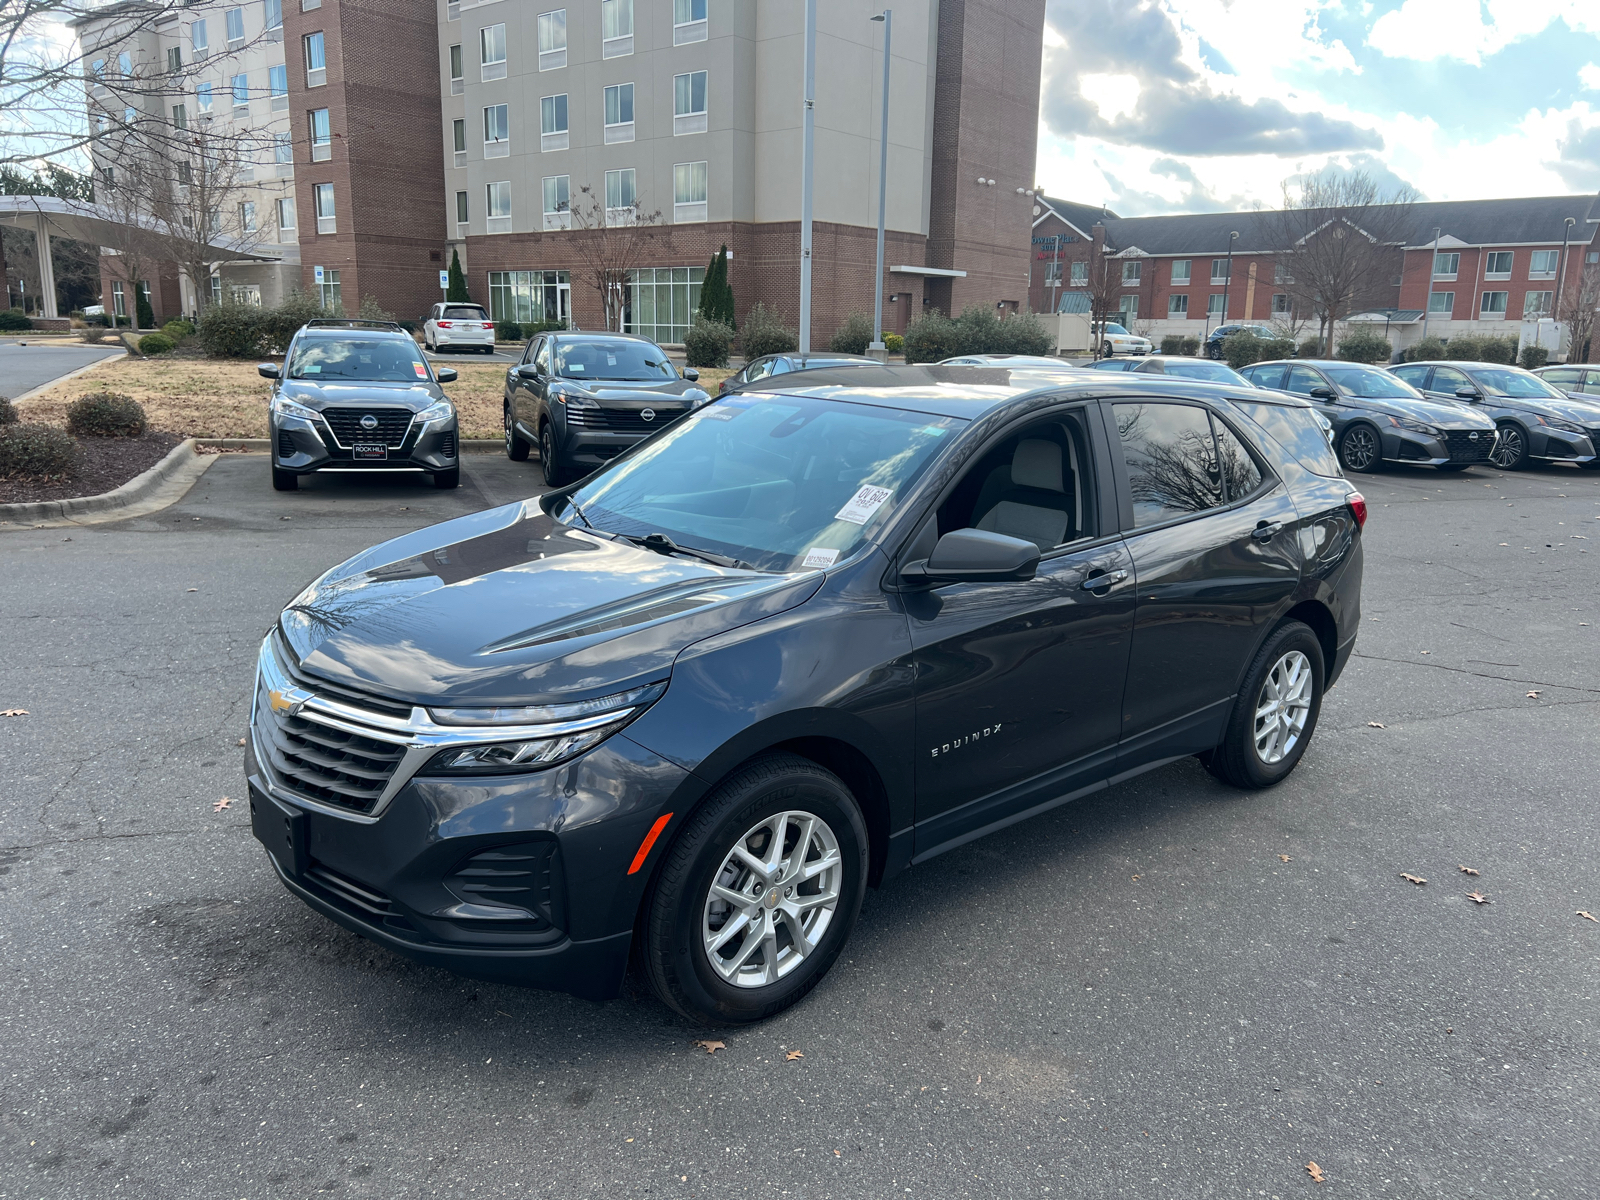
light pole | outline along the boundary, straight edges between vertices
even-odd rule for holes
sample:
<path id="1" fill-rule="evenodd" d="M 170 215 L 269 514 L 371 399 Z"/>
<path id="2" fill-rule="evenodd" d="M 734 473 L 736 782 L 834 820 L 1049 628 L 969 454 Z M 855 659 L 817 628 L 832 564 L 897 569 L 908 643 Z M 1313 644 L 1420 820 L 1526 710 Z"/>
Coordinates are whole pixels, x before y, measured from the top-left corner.
<path id="1" fill-rule="evenodd" d="M 1060 291 L 1063 283 L 1062 277 L 1064 265 L 1061 260 L 1062 246 L 1062 234 L 1053 235 L 1055 239 L 1054 256 L 1054 264 L 1055 277 L 1052 284 L 1052 316 L 1058 311 Z"/>
<path id="2" fill-rule="evenodd" d="M 1565 222 L 1557 289 L 1553 309 L 1553 314 L 1557 328 L 1558 350 L 1560 337 L 1560 317 L 1564 295 L 1564 282 L 1567 265 L 1568 247 L 1570 235 L 1576 223 L 1575 217 L 1566 217 Z"/>
<path id="3" fill-rule="evenodd" d="M 1429 266 L 1429 279 L 1428 294 L 1421 334 L 1421 340 L 1425 340 L 1428 335 L 1428 325 L 1431 314 L 1432 298 L 1434 291 L 1434 279 L 1437 268 L 1438 246 L 1440 238 L 1440 228 L 1436 226 L 1432 257 Z"/>
<path id="4" fill-rule="evenodd" d="M 886 352 L 882 331 L 885 236 L 887 147 L 889 105 L 889 81 L 891 60 L 892 10 L 886 8 L 883 12 L 870 18 L 874 22 L 884 22 L 884 36 L 882 82 L 883 93 L 880 144 L 879 196 L 876 251 L 874 335 L 869 350 Z"/>
<path id="5" fill-rule="evenodd" d="M 1229 296 L 1231 285 L 1231 264 L 1234 243 L 1240 235 L 1238 231 L 1230 231 L 1227 256 L 1227 264 L 1224 291 L 1224 301 L 1220 325 L 1226 325 L 1228 318 Z"/>
<path id="6" fill-rule="evenodd" d="M 816 0 L 805 0 L 804 63 L 802 149 L 801 256 L 800 307 L 798 349 L 801 354 L 809 353 L 811 341 L 812 255 L 812 213 L 816 24 Z"/>

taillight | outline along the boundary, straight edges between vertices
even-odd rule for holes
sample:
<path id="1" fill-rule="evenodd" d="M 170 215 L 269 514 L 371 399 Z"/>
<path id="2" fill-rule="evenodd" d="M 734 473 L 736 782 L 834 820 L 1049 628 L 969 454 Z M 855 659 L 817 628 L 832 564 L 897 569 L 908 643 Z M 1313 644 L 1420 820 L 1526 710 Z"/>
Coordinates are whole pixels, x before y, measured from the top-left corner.
<path id="1" fill-rule="evenodd" d="M 482 323 L 482 328 L 486 330 L 492 330 L 494 327 L 494 323 L 491 321 L 487 321 Z"/>
<path id="2" fill-rule="evenodd" d="M 1346 502 L 1357 522 L 1359 527 L 1363 529 L 1368 515 L 1367 504 L 1363 495 L 1357 491 L 1347 494 Z"/>
<path id="3" fill-rule="evenodd" d="M 454 325 L 451 321 L 441 320 L 436 322 L 437 327 L 442 328 L 450 328 Z"/>

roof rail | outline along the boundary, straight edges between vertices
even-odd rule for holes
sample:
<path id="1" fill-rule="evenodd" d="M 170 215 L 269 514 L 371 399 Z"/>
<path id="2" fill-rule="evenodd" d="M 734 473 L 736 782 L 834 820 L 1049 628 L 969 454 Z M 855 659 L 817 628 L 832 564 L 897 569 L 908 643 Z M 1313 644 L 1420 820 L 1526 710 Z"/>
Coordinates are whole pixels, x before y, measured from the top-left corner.
<path id="1" fill-rule="evenodd" d="M 372 320 L 359 318 L 315 318 L 306 322 L 304 327 L 358 327 L 377 328 L 402 332 L 406 332 L 397 321 Z"/>

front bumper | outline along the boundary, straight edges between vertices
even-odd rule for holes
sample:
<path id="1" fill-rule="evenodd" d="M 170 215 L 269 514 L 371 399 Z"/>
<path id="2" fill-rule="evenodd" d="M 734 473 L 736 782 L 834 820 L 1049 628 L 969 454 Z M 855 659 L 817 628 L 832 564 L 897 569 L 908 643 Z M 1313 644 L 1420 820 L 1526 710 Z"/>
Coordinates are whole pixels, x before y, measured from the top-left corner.
<path id="1" fill-rule="evenodd" d="M 661 412 L 651 428 L 625 430 L 603 429 L 579 425 L 563 411 L 557 413 L 552 405 L 553 427 L 559 453 L 571 464 L 592 469 L 600 466 L 670 425 L 690 410 L 676 410 Z"/>
<path id="2" fill-rule="evenodd" d="M 1560 462 L 1573 462 L 1581 465 L 1596 461 L 1596 448 L 1595 435 L 1556 429 L 1546 426 L 1537 431 L 1544 435 L 1542 444 L 1530 448 L 1533 457 Z"/>
<path id="3" fill-rule="evenodd" d="M 269 423 L 274 467 L 298 474 L 308 474 L 324 470 L 353 471 L 423 471 L 434 473 L 457 469 L 459 465 L 458 421 L 454 418 L 419 426 L 414 421 L 399 443 L 388 445 L 388 458 L 381 460 L 356 459 L 350 447 L 341 447 L 324 421 L 274 415 Z"/>
<path id="4" fill-rule="evenodd" d="M 1441 437 L 1403 428 L 1391 428 L 1384 440 L 1384 457 L 1391 461 L 1427 466 L 1488 464 L 1498 434 L 1494 428 L 1444 430 Z"/>

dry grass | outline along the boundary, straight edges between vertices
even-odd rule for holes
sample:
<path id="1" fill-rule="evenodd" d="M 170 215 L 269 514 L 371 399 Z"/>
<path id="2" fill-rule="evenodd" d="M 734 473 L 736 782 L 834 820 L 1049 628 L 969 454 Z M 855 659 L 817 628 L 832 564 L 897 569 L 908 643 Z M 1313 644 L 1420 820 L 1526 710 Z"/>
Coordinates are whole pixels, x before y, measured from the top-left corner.
<path id="1" fill-rule="evenodd" d="M 60 384 L 18 406 L 24 420 L 64 425 L 67 406 L 88 391 L 108 389 L 130 395 L 145 408 L 152 429 L 196 437 L 263 438 L 267 435 L 267 407 L 270 383 L 257 374 L 255 362 L 138 358 L 116 359 L 86 374 Z M 499 438 L 502 433 L 502 406 L 507 365 L 499 362 L 481 363 L 449 362 L 458 371 L 458 381 L 444 386 L 459 411 L 462 438 Z M 707 368 L 700 372 L 700 382 L 712 392 L 732 371 Z"/>

